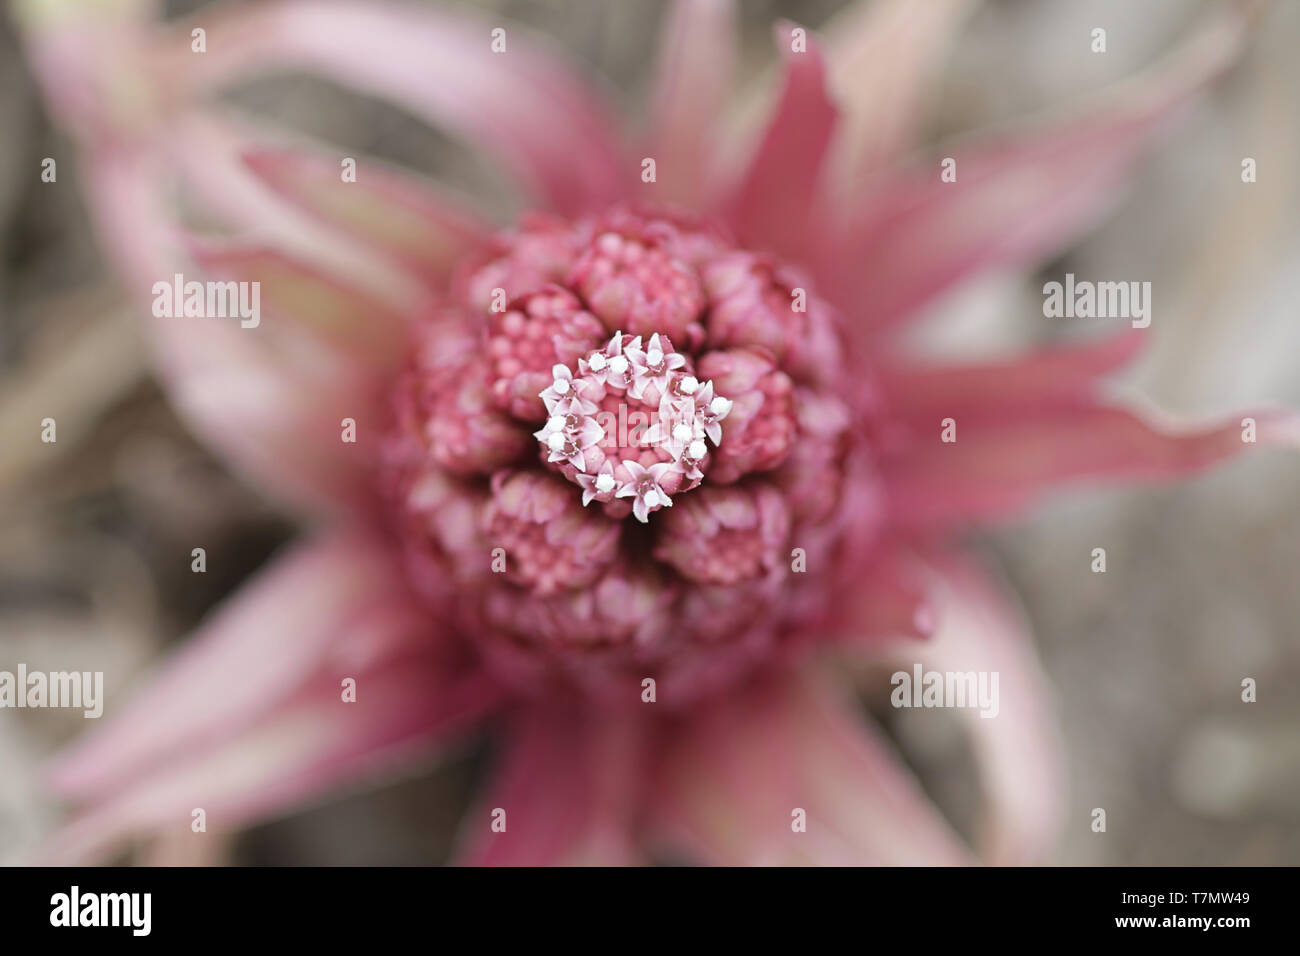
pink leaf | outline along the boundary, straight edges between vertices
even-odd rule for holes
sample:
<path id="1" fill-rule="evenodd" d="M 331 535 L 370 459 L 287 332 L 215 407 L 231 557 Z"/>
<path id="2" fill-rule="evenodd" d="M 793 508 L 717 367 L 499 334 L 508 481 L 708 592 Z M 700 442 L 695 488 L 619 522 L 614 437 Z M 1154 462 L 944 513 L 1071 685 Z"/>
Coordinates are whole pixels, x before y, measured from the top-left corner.
<path id="1" fill-rule="evenodd" d="M 653 126 L 648 148 L 657 161 L 658 191 L 668 200 L 688 205 L 699 203 L 714 160 L 714 139 L 732 79 L 736 25 L 733 0 L 675 0 L 668 14 L 660 41 L 655 92 L 653 96 Z"/>
<path id="2" fill-rule="evenodd" d="M 464 821 L 458 861 L 469 865 L 500 866 L 568 864 L 610 864 L 632 862 L 631 811 L 641 797 L 636 788 L 643 778 L 641 726 L 626 716 L 575 711 L 550 703 L 536 706 L 524 705 L 512 714 L 503 755 L 486 792 Z"/>
<path id="3" fill-rule="evenodd" d="M 83 861 L 109 854 L 128 836 L 158 831 L 187 832 L 193 808 L 203 808 L 213 828 L 232 829 L 363 777 L 389 771 L 463 732 L 501 699 L 499 689 L 467 666 L 431 625 L 427 612 L 413 604 L 385 547 L 367 538 L 340 537 L 298 547 L 220 610 L 121 712 L 59 757 L 48 773 L 54 789 L 85 807 L 54 836 L 47 849 L 48 862 Z M 354 680 L 354 700 L 344 699 L 344 680 Z"/>
<path id="4" fill-rule="evenodd" d="M 241 327 L 241 318 L 169 316 L 147 318 L 150 343 L 172 400 L 199 435 L 216 448 L 250 482 L 273 497 L 316 512 L 352 511 L 371 495 L 367 459 L 356 450 L 378 436 L 386 414 L 375 376 L 348 349 L 323 349 L 320 342 L 294 343 L 288 327 Z M 104 147 L 92 154 L 86 170 L 89 200 L 102 245 L 123 275 L 129 297 L 148 310 L 156 283 L 172 284 L 176 273 L 197 280 L 185 241 L 162 201 L 157 185 L 164 174 L 159 157 L 132 149 Z M 390 316 L 386 331 L 370 330 L 373 343 L 394 345 L 401 330 L 390 312 L 352 313 L 352 323 Z M 356 420 L 358 443 L 340 441 L 344 417 Z"/>
<path id="5" fill-rule="evenodd" d="M 276 192 L 318 219 L 400 259 L 408 268 L 427 277 L 444 276 L 459 258 L 487 242 L 488 227 L 457 200 L 413 175 L 388 168 L 379 160 L 359 157 L 356 181 L 342 184 L 339 157 L 305 149 L 264 147 L 247 150 L 244 157 L 251 171 Z"/>
<path id="6" fill-rule="evenodd" d="M 841 691 L 823 678 L 797 675 L 751 687 L 748 693 L 735 693 L 691 717 L 670 741 L 653 808 L 658 832 L 705 863 L 731 865 L 825 864 L 940 865 L 967 862 L 967 852 L 892 752 L 853 710 Z M 806 813 L 806 832 L 794 832 L 799 809 Z"/>
<path id="7" fill-rule="evenodd" d="M 328 274 L 274 247 L 245 241 L 195 240 L 188 246 L 205 279 L 257 283 L 265 330 L 258 330 L 262 337 L 278 339 L 282 360 L 291 364 L 296 350 L 304 348 L 303 339 L 313 339 L 312 347 L 324 346 L 348 363 L 384 374 L 395 367 L 406 349 L 409 317 L 394 309 L 390 303 L 372 296 L 363 289 L 335 275 Z"/>
<path id="8" fill-rule="evenodd" d="M 964 420 L 972 416 L 987 417 L 1019 413 L 1029 406 L 1045 411 L 1049 405 L 1072 405 L 1097 393 L 1100 381 L 1137 358 L 1146 340 L 1144 330 L 1129 329 L 1087 341 L 1057 344 L 1001 361 L 951 365 L 890 364 L 877 369 L 880 391 L 888 399 L 890 416 L 923 430 L 959 409 Z"/>
<path id="9" fill-rule="evenodd" d="M 924 114 L 922 95 L 928 81 L 934 79 L 937 63 L 974 5 L 973 0 L 859 0 L 824 27 L 832 89 L 841 112 L 841 124 L 833 148 L 834 195 L 828 198 L 837 203 L 843 190 L 856 192 L 861 185 L 895 162 L 912 141 L 918 118 Z"/>
<path id="10" fill-rule="evenodd" d="M 784 59 L 784 87 L 742 177 L 727 205 L 728 216 L 745 242 L 797 257 L 806 252 L 804 238 L 817 227 L 812 220 L 824 158 L 836 123 L 836 111 L 826 91 L 824 60 L 815 39 L 807 37 L 805 51 L 792 51 L 792 24 L 783 23 L 773 32 Z"/>
<path id="11" fill-rule="evenodd" d="M 357 699 L 353 704 L 341 701 L 340 682 L 334 675 L 315 681 L 251 726 L 132 780 L 129 785 L 69 820 L 45 845 L 42 862 L 68 865 L 102 859 L 118 851 L 129 838 L 154 834 L 190 834 L 194 809 L 203 809 L 207 827 L 224 830 L 238 828 L 300 806 L 325 793 L 398 772 L 424 759 L 437 747 L 459 739 L 498 702 L 498 689 L 479 674 L 448 681 L 424 655 L 398 658 L 358 673 Z"/>
<path id="12" fill-rule="evenodd" d="M 635 165 L 625 172 L 612 116 L 592 92 L 591 86 L 559 59 L 545 52 L 524 29 L 454 11 L 397 4 L 289 0 L 213 11 L 203 17 L 208 53 L 190 58 L 186 42 L 185 66 L 174 71 L 176 80 L 193 92 L 212 90 L 265 73 L 307 70 L 371 95 L 389 99 L 427 121 L 466 138 L 515 172 L 538 197 L 566 215 L 601 206 L 621 193 L 620 181 L 635 182 Z M 492 52 L 493 29 L 504 29 L 506 52 Z"/>
<path id="13" fill-rule="evenodd" d="M 1153 132 L 1232 60 L 1244 30 L 1236 11 L 1227 11 L 1167 60 L 1103 95 L 1090 105 L 1016 133 L 949 145 L 939 155 L 955 160 L 956 181 L 942 182 L 939 162 L 930 161 L 893 182 L 882 182 L 861 198 L 858 215 L 845 233 L 828 235 L 822 250 L 824 289 L 870 332 L 887 329 L 963 279 L 985 268 L 1023 266 L 1064 248 L 1100 217 Z"/>
<path id="14" fill-rule="evenodd" d="M 939 626 L 932 640 L 909 643 L 896 649 L 892 659 L 911 665 L 919 661 L 927 671 L 998 674 L 997 715 L 985 718 L 978 707 L 954 709 L 971 736 L 987 800 L 978 842 L 983 860 L 996 866 L 1041 862 L 1055 840 L 1063 813 L 1065 772 L 1058 731 L 1048 689 L 1023 618 L 1005 593 L 976 567 L 950 554 L 935 558 L 935 600 L 939 610 Z"/>
<path id="15" fill-rule="evenodd" d="M 378 648 L 416 628 L 421 616 L 400 584 L 400 571 L 381 542 L 367 537 L 339 536 L 294 546 L 215 612 L 116 714 L 111 702 L 102 724 L 76 741 L 52 765 L 49 778 L 61 793 L 80 799 L 108 790 L 183 749 L 200 749 L 257 720 L 293 694 L 325 665 L 326 661 L 370 640 Z"/>
<path id="16" fill-rule="evenodd" d="M 964 416 L 960 406 L 952 411 L 957 440 L 943 443 L 939 419 L 895 448 L 879 466 L 892 503 L 891 514 L 898 525 L 913 527 L 964 520 L 987 519 L 1014 513 L 1045 493 L 1069 482 L 1163 480 L 1184 476 L 1256 447 L 1243 439 L 1248 432 L 1240 420 L 1192 430 L 1153 425 L 1129 411 L 1079 400 L 1068 406 L 1049 408 L 1023 407 L 1013 414 L 981 415 Z M 1298 426 L 1293 416 L 1267 412 L 1254 414 L 1258 444 L 1295 444 Z"/>

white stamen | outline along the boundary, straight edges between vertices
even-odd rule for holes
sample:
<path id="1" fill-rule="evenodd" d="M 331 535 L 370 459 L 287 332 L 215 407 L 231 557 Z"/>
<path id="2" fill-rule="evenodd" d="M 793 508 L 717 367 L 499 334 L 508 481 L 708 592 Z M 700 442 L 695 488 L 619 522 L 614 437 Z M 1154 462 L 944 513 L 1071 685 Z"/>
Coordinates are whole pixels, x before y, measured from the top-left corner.
<path id="1" fill-rule="evenodd" d="M 647 362 L 650 367 L 656 367 L 661 364 L 664 358 L 662 351 L 655 349 L 651 349 L 647 354 Z"/>
<path id="2" fill-rule="evenodd" d="M 707 450 L 705 443 L 701 440 L 697 439 L 691 443 L 688 449 L 688 456 L 693 460 L 697 461 L 703 458 Z"/>
<path id="3" fill-rule="evenodd" d="M 650 488 L 643 495 L 644 500 L 648 508 L 654 508 L 660 504 L 660 498 L 658 493 L 655 488 Z"/>
<path id="4" fill-rule="evenodd" d="M 674 439 L 680 442 L 686 442 L 691 439 L 693 432 L 690 426 L 685 423 L 678 423 L 673 429 L 673 435 Z"/>
<path id="5" fill-rule="evenodd" d="M 609 361 L 609 369 L 617 375 L 621 375 L 627 371 L 628 365 L 628 360 L 622 355 L 615 355 Z"/>
<path id="6" fill-rule="evenodd" d="M 724 415 L 728 412 L 732 406 L 732 402 L 724 397 L 718 396 L 713 399 L 709 406 L 710 412 L 716 416 Z"/>
<path id="7" fill-rule="evenodd" d="M 566 441 L 565 436 L 559 432 L 555 432 L 550 435 L 547 440 L 548 447 L 555 452 L 559 452 L 564 448 Z"/>
<path id="8" fill-rule="evenodd" d="M 699 386 L 698 380 L 692 376 L 686 376 L 679 382 L 679 386 L 681 393 L 689 395 L 695 393 Z"/>
<path id="9" fill-rule="evenodd" d="M 598 372 L 603 370 L 607 363 L 605 355 L 600 352 L 594 352 L 588 360 L 588 365 L 594 371 Z"/>
<path id="10" fill-rule="evenodd" d="M 559 394 L 567 394 L 570 388 L 570 384 L 568 380 L 560 378 L 554 379 L 553 386 L 554 390 Z"/>
<path id="11" fill-rule="evenodd" d="M 556 415 L 549 418 L 547 425 L 547 427 L 550 431 L 555 432 L 562 431 L 565 424 L 565 417 Z"/>
<path id="12" fill-rule="evenodd" d="M 602 493 L 606 493 L 612 490 L 615 485 L 615 481 L 612 475 L 606 473 L 602 473 L 595 479 L 595 486 L 598 492 Z"/>

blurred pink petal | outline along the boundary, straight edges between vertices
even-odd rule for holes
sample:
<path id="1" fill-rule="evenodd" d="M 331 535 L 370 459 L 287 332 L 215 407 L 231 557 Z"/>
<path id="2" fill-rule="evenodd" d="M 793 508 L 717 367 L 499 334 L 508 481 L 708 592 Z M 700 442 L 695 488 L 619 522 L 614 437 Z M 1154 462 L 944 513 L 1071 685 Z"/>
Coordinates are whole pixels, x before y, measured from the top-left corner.
<path id="1" fill-rule="evenodd" d="M 1041 863 L 1057 836 L 1065 806 L 1065 776 L 1054 706 L 1025 621 L 1006 591 L 992 582 L 973 563 L 951 554 L 935 559 L 939 624 L 933 639 L 898 647 L 895 659 L 909 664 L 920 661 L 928 671 L 998 673 L 998 714 L 985 718 L 978 707 L 954 708 L 970 734 L 988 803 L 977 841 L 982 860 L 995 866 Z"/>
<path id="2" fill-rule="evenodd" d="M 700 203 L 715 156 L 716 129 L 729 93 L 733 70 L 736 32 L 734 0 L 673 0 L 660 40 L 655 90 L 652 97 L 653 123 L 648 147 L 657 164 L 657 191 L 667 200 L 688 205 Z"/>
<path id="3" fill-rule="evenodd" d="M 917 123 L 924 114 L 922 98 L 927 84 L 936 78 L 938 61 L 976 3 L 972 0 L 859 0 L 824 26 L 831 87 L 841 112 L 841 125 L 832 151 L 832 202 L 838 202 L 844 192 L 851 195 L 894 162 L 911 146 Z"/>
<path id="4" fill-rule="evenodd" d="M 998 417 L 978 415 L 966 419 L 959 407 L 950 414 L 956 423 L 956 442 L 941 442 L 939 419 L 928 432 L 920 433 L 880 464 L 894 506 L 894 521 L 903 526 L 1000 517 L 1020 510 L 1048 490 L 1081 481 L 1132 482 L 1142 480 L 1165 480 L 1181 477 L 1256 447 L 1243 441 L 1244 428 L 1240 420 L 1195 430 L 1177 429 L 1165 423 L 1152 424 L 1127 410 L 1080 401 L 1072 405 L 1046 408 L 1025 407 Z M 1297 424 L 1293 416 L 1266 411 L 1255 415 L 1258 444 L 1295 444 Z"/>
<path id="5" fill-rule="evenodd" d="M 368 464 L 355 445 L 340 441 L 343 416 L 357 420 L 359 442 L 374 434 L 381 417 L 371 381 L 361 365 L 337 350 L 332 356 L 318 348 L 290 348 L 280 356 L 268 347 L 268 328 L 243 329 L 235 318 L 217 321 L 168 317 L 145 319 L 160 371 L 176 406 L 197 432 L 224 454 L 258 488 L 293 505 L 328 512 L 369 499 Z M 158 156 L 122 147 L 96 150 L 85 170 L 92 213 L 103 247 L 126 278 L 129 295 L 147 308 L 156 282 L 172 283 L 175 273 L 198 279 L 183 236 L 164 207 L 157 185 L 163 174 Z M 352 319 L 363 323 L 368 316 L 357 313 Z"/>
<path id="6" fill-rule="evenodd" d="M 189 244 L 189 251 L 205 279 L 260 283 L 261 335 L 276 342 L 267 346 L 291 367 L 302 351 L 315 348 L 329 352 L 331 363 L 341 367 L 356 366 L 382 375 L 396 368 L 408 343 L 409 319 L 389 304 L 335 274 L 329 274 L 274 247 L 240 240 L 195 240 Z"/>
<path id="7" fill-rule="evenodd" d="M 1241 17 L 1227 10 L 1174 54 L 1142 74 L 1101 95 L 1092 105 L 1064 116 L 1057 111 L 1052 118 L 1019 133 L 951 144 L 939 154 L 956 160 L 956 182 L 941 182 L 939 163 L 932 159 L 906 177 L 883 184 L 862 199 L 862 212 L 844 237 L 831 237 L 823 249 L 829 264 L 823 267 L 831 298 L 851 309 L 852 316 L 874 331 L 911 316 L 930 300 L 979 269 L 1020 266 L 1060 251 L 1093 223 L 1116 197 L 1133 161 L 1156 128 L 1231 62 L 1243 34 Z"/>
<path id="8" fill-rule="evenodd" d="M 670 741 L 651 812 L 664 837 L 706 863 L 726 865 L 830 864 L 835 865 L 941 865 L 968 862 L 967 852 L 892 753 L 856 712 L 840 690 L 818 675 L 794 675 L 737 692 L 691 715 Z M 806 811 L 807 832 L 793 832 L 796 808 Z"/>
<path id="9" fill-rule="evenodd" d="M 120 849 L 126 839 L 146 833 L 189 833 L 195 808 L 205 811 L 207 827 L 227 831 L 318 798 L 324 792 L 391 774 L 428 755 L 434 748 L 457 740 L 497 703 L 499 690 L 481 673 L 453 677 L 441 671 L 428 654 L 418 652 L 376 662 L 364 668 L 338 667 L 321 675 L 255 721 L 204 746 L 183 751 L 151 773 L 134 777 L 120 790 L 68 821 L 48 842 L 41 862 L 55 864 L 101 859 Z M 356 676 L 357 700 L 349 704 L 341 700 L 341 677 Z M 202 698 L 205 703 L 221 700 L 218 695 Z M 205 839 L 207 834 L 193 833 L 193 839 Z"/>
<path id="10" fill-rule="evenodd" d="M 291 505 L 324 512 L 354 506 L 370 497 L 365 460 L 354 452 L 357 446 L 340 441 L 342 416 L 373 423 L 378 417 L 368 385 L 349 367 L 318 365 L 311 378 L 288 375 L 289 364 L 279 362 L 236 320 L 207 321 L 161 318 L 146 319 L 158 367 L 176 406 L 194 429 L 224 455 L 251 484 Z M 147 158 L 125 152 L 101 153 L 86 175 L 94 185 L 95 208 L 102 237 L 137 283 L 132 292 L 146 296 L 155 281 L 172 282 L 172 270 L 185 271 L 178 235 L 164 221 L 145 214 L 155 204 Z M 321 381 L 330 381 L 330 391 L 320 392 Z"/>
<path id="11" fill-rule="evenodd" d="M 1049 406 L 1072 405 L 1097 394 L 1100 381 L 1137 358 L 1146 341 L 1144 330 L 1128 328 L 1121 332 L 1082 342 L 1054 345 L 1004 360 L 953 365 L 931 364 L 887 365 L 877 370 L 882 394 L 888 396 L 890 419 L 928 432 L 936 423 L 960 409 L 963 421 L 1021 413 L 1028 405 L 1044 411 Z"/>
<path id="12" fill-rule="evenodd" d="M 172 121 L 158 147 L 170 160 L 179 180 L 173 188 L 205 213 L 205 225 L 224 236 L 273 247 L 317 270 L 357 286 L 392 312 L 415 313 L 425 307 L 431 295 L 426 281 L 413 276 L 383 247 L 369 242 L 367 234 L 340 227 L 327 227 L 320 219 L 255 174 L 246 157 L 254 149 L 275 147 L 281 139 L 259 125 L 236 116 L 190 115 Z M 342 182 L 340 174 L 335 191 L 343 195 L 358 184 Z M 350 320 L 359 326 L 369 321 L 363 313 Z M 179 203 L 171 214 L 181 221 Z M 160 192 L 172 183 L 158 183 Z"/>
<path id="13" fill-rule="evenodd" d="M 382 249 L 419 274 L 443 277 L 459 258 L 482 247 L 490 234 L 476 213 L 430 183 L 366 157 L 359 157 L 357 179 L 340 190 L 340 159 L 334 154 L 291 147 L 263 147 L 246 150 L 244 158 L 251 171 L 272 189 L 323 223 L 348 234 L 370 247 Z"/>
<path id="14" fill-rule="evenodd" d="M 818 226 L 809 219 L 814 213 L 824 159 L 836 125 L 837 111 L 826 90 L 825 65 L 816 38 L 806 37 L 806 51 L 792 51 L 794 25 L 786 22 L 774 28 L 775 42 L 782 55 L 784 68 L 783 88 L 737 187 L 728 202 L 728 217 L 743 240 L 757 246 L 796 256 L 805 252 L 804 238 Z"/>
<path id="15" fill-rule="evenodd" d="M 59 3 L 25 2 L 8 5 L 14 19 L 23 31 L 24 51 L 42 85 L 42 93 L 52 113 L 66 130 L 80 137 L 112 139 L 154 113 L 163 97 L 153 83 L 151 52 L 143 37 L 152 29 L 158 6 L 156 0 L 120 0 L 108 4 L 99 0 L 65 0 Z"/>
<path id="16" fill-rule="evenodd" d="M 622 714 L 595 714 L 540 703 L 523 705 L 510 715 L 511 729 L 493 776 L 482 798 L 465 819 L 457 862 L 468 865 L 523 866 L 594 864 L 609 865 L 634 862 L 631 809 L 637 804 L 644 771 L 643 725 Z M 505 832 L 492 831 L 493 813 L 504 810 Z"/>
<path id="17" fill-rule="evenodd" d="M 103 721 L 60 756 L 50 769 L 50 780 L 62 794 L 81 798 L 103 794 L 160 762 L 210 746 L 274 709 L 322 670 L 324 663 L 333 659 L 335 667 L 347 663 L 341 655 L 363 633 L 376 652 L 392 653 L 393 643 L 437 645 L 437 634 L 405 592 L 391 553 L 378 540 L 342 534 L 293 547 L 224 604 L 198 630 L 119 710 L 110 702 Z"/>
<path id="18" fill-rule="evenodd" d="M 311 70 L 368 94 L 393 101 L 436 126 L 466 138 L 515 173 L 542 200 L 561 212 L 576 214 L 612 200 L 623 191 L 620 182 L 636 182 L 637 166 L 623 161 L 614 120 L 593 90 L 561 60 L 544 51 L 524 29 L 511 25 L 506 31 L 507 52 L 492 52 L 492 30 L 503 24 L 456 11 L 383 3 L 312 3 L 300 0 L 205 11 L 201 24 L 207 31 L 207 54 L 188 59 L 175 79 L 196 93 L 268 73 Z"/>
<path id="19" fill-rule="evenodd" d="M 255 344 L 238 324 L 191 324 L 186 332 L 178 322 L 153 319 L 155 352 L 172 401 L 197 434 L 221 452 L 230 467 L 261 493 L 314 513 L 363 515 L 373 494 L 371 455 L 358 449 L 374 440 L 387 419 L 370 382 L 326 357 L 300 353 L 285 361 Z M 342 441 L 345 417 L 356 422 L 356 443 Z"/>
<path id="20" fill-rule="evenodd" d="M 923 566 L 909 549 L 895 542 L 879 542 L 867 559 L 855 563 L 854 581 L 841 602 L 831 610 L 824 637 L 840 646 L 865 650 L 878 649 L 882 643 L 899 638 L 924 639 L 933 633 L 936 617 L 930 582 Z"/>

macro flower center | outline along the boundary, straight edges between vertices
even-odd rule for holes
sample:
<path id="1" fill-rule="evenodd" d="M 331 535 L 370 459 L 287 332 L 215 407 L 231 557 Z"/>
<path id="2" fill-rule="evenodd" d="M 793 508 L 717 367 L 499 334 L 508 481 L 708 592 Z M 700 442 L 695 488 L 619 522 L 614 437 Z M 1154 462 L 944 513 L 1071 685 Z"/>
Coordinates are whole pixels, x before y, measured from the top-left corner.
<path id="1" fill-rule="evenodd" d="M 563 474 L 583 491 L 581 504 L 608 503 L 619 497 L 633 499 L 633 515 L 644 524 L 652 512 L 672 505 L 672 496 L 698 486 L 708 465 L 708 440 L 716 447 L 721 440 L 720 422 L 729 414 L 733 402 L 715 393 L 711 380 L 702 386 L 688 368 L 688 358 L 674 351 L 668 338 L 655 332 L 643 346 L 642 338 L 617 331 L 603 349 L 594 350 L 577 360 L 577 374 L 565 364 L 554 365 L 552 383 L 539 394 L 549 415 L 545 427 L 533 433 L 548 454 L 547 463 L 559 466 Z"/>
<path id="2" fill-rule="evenodd" d="M 603 674 L 595 683 L 684 669 L 697 680 L 753 665 L 756 647 L 790 630 L 789 617 L 819 603 L 792 597 L 830 587 L 831 574 L 805 575 L 793 565 L 792 550 L 820 549 L 824 567 L 834 560 L 850 433 L 839 320 L 799 273 L 769 255 L 739 248 L 720 226 L 662 209 L 619 207 L 573 222 L 531 215 L 456 270 L 439 314 L 422 329 L 393 393 L 397 425 L 385 446 L 386 482 L 414 580 L 444 607 L 453 604 L 481 646 L 518 664 L 519 653 L 573 681 L 576 657 Z M 742 640 L 752 647 L 745 653 L 719 650 Z"/>

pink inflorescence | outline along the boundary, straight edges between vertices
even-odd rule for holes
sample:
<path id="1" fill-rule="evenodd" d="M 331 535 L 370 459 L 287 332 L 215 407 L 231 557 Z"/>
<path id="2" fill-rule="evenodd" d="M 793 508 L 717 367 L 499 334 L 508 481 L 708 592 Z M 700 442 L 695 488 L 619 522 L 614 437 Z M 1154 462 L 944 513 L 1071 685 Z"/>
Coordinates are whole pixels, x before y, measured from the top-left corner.
<path id="1" fill-rule="evenodd" d="M 709 441 L 716 447 L 721 442 L 721 423 L 731 411 L 732 401 L 714 393 L 712 381 L 702 385 L 689 369 L 687 357 L 673 350 L 669 340 L 655 332 L 643 346 L 642 338 L 616 332 L 606 347 L 578 360 L 576 376 L 564 363 L 553 366 L 553 382 L 540 394 L 549 416 L 544 427 L 535 433 L 545 453 L 545 460 L 582 488 L 584 506 L 595 500 L 609 505 L 622 498 L 632 499 L 634 517 L 645 524 L 650 513 L 672 505 L 672 495 L 697 487 L 708 464 Z"/>
<path id="2" fill-rule="evenodd" d="M 611 677 L 673 674 L 682 693 L 711 685 L 767 654 L 791 622 L 782 615 L 807 612 L 817 601 L 790 597 L 830 582 L 792 569 L 791 550 L 815 542 L 824 560 L 833 561 L 850 433 L 839 329 L 837 317 L 790 268 L 766 255 L 738 249 L 720 228 L 669 212 L 621 207 L 573 224 L 538 215 L 497 238 L 491 253 L 463 266 L 437 319 L 425 325 L 394 393 L 397 426 L 385 446 L 387 480 L 416 583 L 444 599 L 449 595 L 490 659 L 529 679 L 544 671 L 599 689 L 611 686 Z"/>

